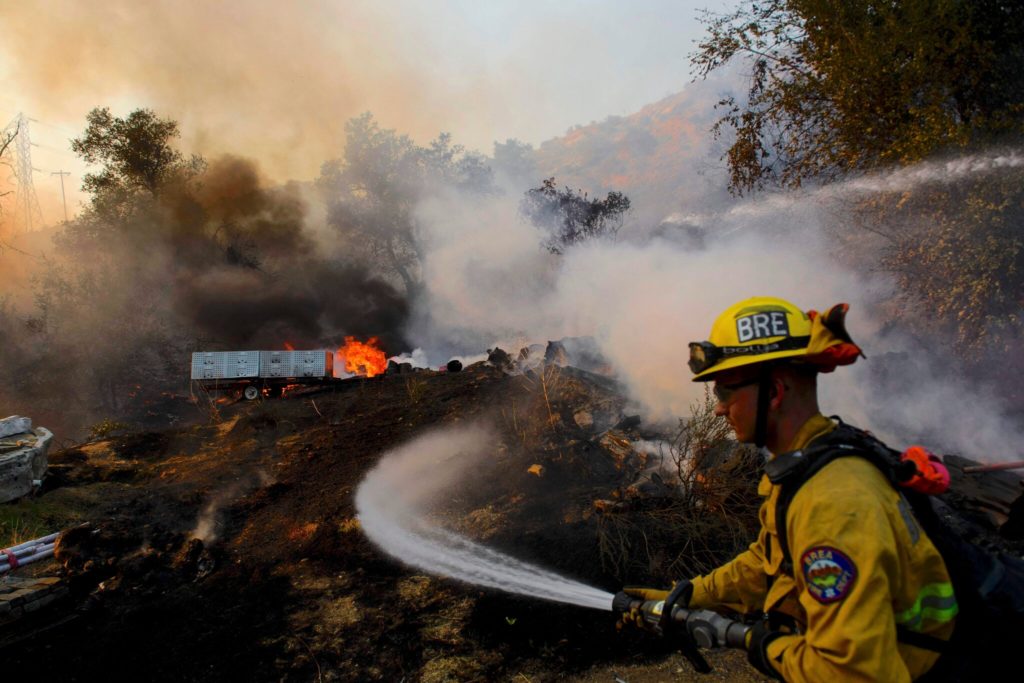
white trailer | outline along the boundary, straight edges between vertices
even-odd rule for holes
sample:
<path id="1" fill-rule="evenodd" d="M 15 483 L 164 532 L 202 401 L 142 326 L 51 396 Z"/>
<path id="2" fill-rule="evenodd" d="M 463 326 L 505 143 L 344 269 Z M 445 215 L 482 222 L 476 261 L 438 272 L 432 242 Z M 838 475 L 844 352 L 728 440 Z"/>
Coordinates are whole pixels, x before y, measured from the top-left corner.
<path id="1" fill-rule="evenodd" d="M 256 399 L 266 388 L 271 395 L 279 395 L 285 386 L 297 384 L 319 384 L 333 381 L 333 350 L 234 351 L 193 352 L 192 356 L 191 379 L 207 390 L 239 390 L 247 400 Z"/>

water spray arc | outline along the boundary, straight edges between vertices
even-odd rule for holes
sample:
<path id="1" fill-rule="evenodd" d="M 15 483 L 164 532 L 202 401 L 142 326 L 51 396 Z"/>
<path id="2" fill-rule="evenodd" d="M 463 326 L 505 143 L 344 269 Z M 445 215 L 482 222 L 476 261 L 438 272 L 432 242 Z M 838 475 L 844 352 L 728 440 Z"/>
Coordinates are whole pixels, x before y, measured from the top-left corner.
<path id="1" fill-rule="evenodd" d="M 740 203 L 720 213 L 673 213 L 665 218 L 665 222 L 701 225 L 719 224 L 728 232 L 741 228 L 747 229 L 751 223 L 773 213 L 789 213 L 799 207 L 837 200 L 850 199 L 873 194 L 911 191 L 923 186 L 953 184 L 970 178 L 1024 167 L 1024 149 L 1007 149 L 958 157 L 944 161 L 925 161 L 906 168 L 868 174 L 831 184 L 824 185 L 807 190 L 768 194 L 756 200 Z"/>
<path id="2" fill-rule="evenodd" d="M 457 475 L 450 455 L 479 452 L 487 436 L 476 428 L 459 428 L 422 437 L 384 456 L 376 468 L 367 475 L 356 493 L 356 506 L 363 531 L 372 542 L 393 558 L 433 574 L 512 593 L 606 611 L 612 609 L 613 594 L 558 575 L 482 545 L 438 526 L 426 519 L 426 506 L 452 476 Z"/>

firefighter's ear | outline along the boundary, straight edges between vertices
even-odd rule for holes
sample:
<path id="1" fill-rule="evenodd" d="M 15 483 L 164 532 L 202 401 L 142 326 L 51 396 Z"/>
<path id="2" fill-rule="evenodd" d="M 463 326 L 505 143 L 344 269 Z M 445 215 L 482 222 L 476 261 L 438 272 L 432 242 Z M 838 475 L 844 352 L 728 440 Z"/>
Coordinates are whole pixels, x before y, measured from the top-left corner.
<path id="1" fill-rule="evenodd" d="M 776 376 L 772 378 L 769 390 L 769 400 L 772 408 L 778 408 L 781 403 L 782 398 L 785 394 L 786 389 L 786 385 L 781 377 Z"/>

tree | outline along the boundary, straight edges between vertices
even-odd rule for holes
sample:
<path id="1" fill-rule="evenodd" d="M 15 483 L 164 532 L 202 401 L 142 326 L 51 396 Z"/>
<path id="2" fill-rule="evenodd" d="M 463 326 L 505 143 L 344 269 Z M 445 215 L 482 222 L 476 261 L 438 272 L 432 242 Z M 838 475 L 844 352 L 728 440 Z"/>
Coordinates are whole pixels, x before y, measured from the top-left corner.
<path id="1" fill-rule="evenodd" d="M 20 129 L 20 122 L 19 126 L 13 131 L 9 133 L 5 132 L 0 140 L 0 158 L 5 153 L 7 148 L 17 135 Z"/>
<path id="2" fill-rule="evenodd" d="M 2 159 L 7 149 L 17 136 L 20 130 L 20 121 L 13 131 L 0 133 L 0 159 Z M 2 197 L 12 193 L 12 191 L 7 191 L 3 192 L 0 192 L 0 197 Z M 4 165 L 10 166 L 9 162 L 3 161 Z"/>
<path id="3" fill-rule="evenodd" d="M 5 131 L 0 134 L 0 159 L 5 154 L 7 149 L 17 136 L 20 131 L 20 121 L 13 131 Z M 10 165 L 10 164 L 4 161 L 5 165 Z"/>
<path id="4" fill-rule="evenodd" d="M 857 207 L 860 220 L 869 222 L 868 227 L 888 240 L 880 264 L 894 274 L 913 324 L 930 338 L 949 338 L 968 368 L 1000 368 L 992 376 L 1011 374 L 1024 375 L 1024 361 L 1018 348 L 1024 336 L 1024 239 L 1021 228 L 1024 223 L 1024 173 L 1019 169 L 1006 169 L 951 185 L 924 186 L 908 191 L 880 193 L 865 200 Z"/>
<path id="5" fill-rule="evenodd" d="M 795 188 L 810 179 L 828 181 L 853 171 L 918 161 L 940 150 L 1019 137 L 1024 128 L 1024 4 L 997 0 L 917 0 L 837 2 L 830 0 L 746 0 L 733 14 L 706 14 L 707 35 L 691 59 L 701 77 L 738 57 L 747 57 L 752 65 L 746 101 L 727 96 L 719 104 L 726 112 L 713 128 L 716 135 L 734 134 L 726 154 L 732 191 L 742 193 L 773 184 Z"/>
<path id="6" fill-rule="evenodd" d="M 203 169 L 204 161 L 197 155 L 187 159 L 170 145 L 180 135 L 177 123 L 169 119 L 161 119 L 151 110 L 139 109 L 132 112 L 124 119 L 113 116 L 108 108 L 94 108 L 87 116 L 88 125 L 83 136 L 71 141 L 71 148 L 88 163 L 103 166 L 99 173 L 89 173 L 84 176 L 83 190 L 95 196 L 106 196 L 111 194 L 128 195 L 143 191 L 155 199 L 170 180 L 194 175 Z"/>
<path id="7" fill-rule="evenodd" d="M 531 145 L 510 138 L 504 143 L 495 142 L 493 146 L 493 160 L 492 165 L 496 172 L 521 191 L 522 187 L 528 187 L 539 174 L 535 157 L 535 151 Z"/>
<path id="8" fill-rule="evenodd" d="M 549 234 L 543 246 L 553 253 L 560 254 L 568 247 L 595 238 L 615 236 L 622 225 L 624 216 L 630 207 L 630 199 L 621 192 L 612 191 L 603 199 L 592 199 L 583 191 L 574 191 L 566 187 L 559 191 L 553 177 L 542 181 L 542 186 L 527 191 L 520 205 L 520 212 L 539 227 L 546 229 Z"/>
<path id="9" fill-rule="evenodd" d="M 418 154 L 422 156 L 422 166 L 426 173 L 459 190 L 479 194 L 489 194 L 494 192 L 493 174 L 486 157 L 476 151 L 467 151 L 464 146 L 452 143 L 451 133 L 441 133 L 436 139 L 430 142 L 427 148 L 419 150 Z"/>
<path id="10" fill-rule="evenodd" d="M 728 96 L 719 103 L 726 110 L 714 127 L 715 135 L 733 135 L 727 154 L 731 190 L 740 194 L 772 185 L 793 188 L 809 181 L 827 182 L 860 172 L 915 163 L 940 153 L 1020 141 L 1024 135 L 1024 3 L 995 0 L 913 0 L 837 2 L 833 0 L 747 0 L 732 14 L 705 16 L 708 33 L 692 60 L 699 75 L 705 75 L 738 57 L 749 59 L 751 79 L 745 101 Z M 1024 376 L 1024 363 L 1020 363 L 1024 324 L 1019 312 L 1024 301 L 1024 249 L 1019 232 L 1024 216 L 1024 196 L 1019 169 L 1003 169 L 945 185 L 925 183 L 862 197 L 854 207 L 857 220 L 887 240 L 868 256 L 857 243 L 858 256 L 891 271 L 900 287 L 900 309 L 891 319 L 923 339 L 952 339 L 963 369 L 980 378 L 998 368 L 1001 386 L 1019 386 Z M 864 232 L 846 237 L 862 244 Z"/>
<path id="11" fill-rule="evenodd" d="M 411 298 L 421 289 L 420 267 L 423 257 L 420 229 L 415 216 L 415 208 L 420 201 L 444 188 L 474 194 L 494 192 L 491 170 L 483 157 L 454 144 L 450 135 L 444 132 L 426 147 L 417 146 L 408 136 L 380 127 L 369 112 L 346 122 L 346 143 L 343 157 L 324 163 L 317 183 L 328 204 L 328 221 L 345 239 L 351 254 L 361 252 L 400 280 Z"/>

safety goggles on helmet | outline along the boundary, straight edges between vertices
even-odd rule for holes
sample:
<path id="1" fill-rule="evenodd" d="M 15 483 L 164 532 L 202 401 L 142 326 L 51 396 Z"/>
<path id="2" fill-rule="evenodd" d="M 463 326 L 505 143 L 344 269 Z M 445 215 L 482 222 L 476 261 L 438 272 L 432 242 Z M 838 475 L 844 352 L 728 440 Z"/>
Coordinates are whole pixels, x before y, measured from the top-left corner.
<path id="1" fill-rule="evenodd" d="M 784 351 L 806 348 L 811 340 L 809 336 L 786 337 L 778 342 L 740 346 L 718 346 L 708 341 L 689 343 L 690 355 L 689 366 L 692 372 L 699 374 L 723 360 L 739 356 L 754 356 Z"/>

